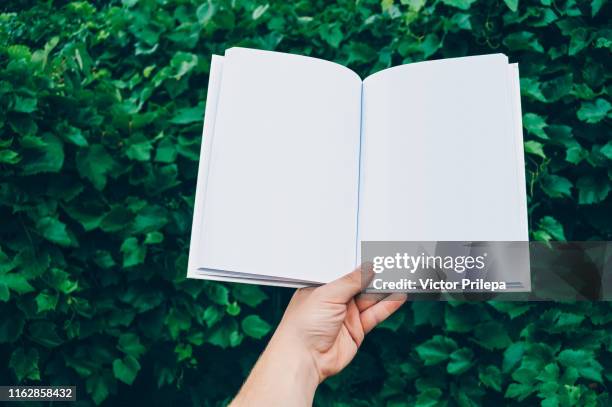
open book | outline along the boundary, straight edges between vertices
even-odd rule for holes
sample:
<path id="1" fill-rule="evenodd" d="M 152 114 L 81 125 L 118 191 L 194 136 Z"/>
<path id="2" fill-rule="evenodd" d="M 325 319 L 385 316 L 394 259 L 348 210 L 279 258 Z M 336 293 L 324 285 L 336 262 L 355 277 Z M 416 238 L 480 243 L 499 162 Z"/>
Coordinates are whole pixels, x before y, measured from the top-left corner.
<path id="1" fill-rule="evenodd" d="M 212 60 L 197 185 L 187 277 L 296 287 L 328 282 L 354 269 L 360 263 L 360 241 L 528 241 L 528 232 L 518 67 L 501 54 L 466 57 L 409 64 L 386 69 L 363 79 L 342 65 L 310 57 L 233 47 Z"/>

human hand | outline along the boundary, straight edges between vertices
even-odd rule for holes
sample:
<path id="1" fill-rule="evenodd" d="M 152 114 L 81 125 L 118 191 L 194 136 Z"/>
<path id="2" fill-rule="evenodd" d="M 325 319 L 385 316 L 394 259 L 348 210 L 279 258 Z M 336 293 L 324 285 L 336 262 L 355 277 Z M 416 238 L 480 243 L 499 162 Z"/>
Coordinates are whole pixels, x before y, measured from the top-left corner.
<path id="1" fill-rule="evenodd" d="M 405 295 L 394 300 L 381 301 L 384 296 L 365 295 L 360 297 L 355 297 L 361 290 L 361 270 L 358 269 L 333 282 L 316 288 L 308 288 L 297 290 L 287 308 L 284 316 L 275 334 L 279 338 L 279 342 L 285 342 L 296 350 L 306 352 L 311 359 L 319 382 L 341 371 L 355 356 L 367 333 L 397 310 L 407 300 Z"/>
<path id="2" fill-rule="evenodd" d="M 386 298 L 372 295 L 357 297 L 361 290 L 361 270 L 357 269 L 337 280 L 322 286 L 297 290 L 291 300 L 279 325 L 268 346 L 232 405 L 236 406 L 257 404 L 276 405 L 311 405 L 317 385 L 327 378 L 341 371 L 354 357 L 366 334 L 400 307 L 406 301 L 406 296 Z"/>

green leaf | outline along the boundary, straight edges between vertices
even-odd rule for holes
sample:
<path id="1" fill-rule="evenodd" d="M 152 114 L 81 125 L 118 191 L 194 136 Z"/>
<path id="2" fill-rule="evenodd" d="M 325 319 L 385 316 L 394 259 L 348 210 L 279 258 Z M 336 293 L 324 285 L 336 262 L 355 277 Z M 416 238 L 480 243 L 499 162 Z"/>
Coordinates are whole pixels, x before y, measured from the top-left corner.
<path id="1" fill-rule="evenodd" d="M 57 294 L 50 293 L 49 291 L 43 291 L 36 296 L 35 301 L 37 305 L 37 312 L 40 313 L 55 310 L 56 306 L 57 306 L 58 298 Z"/>
<path id="2" fill-rule="evenodd" d="M 416 401 L 414 405 L 416 407 L 436 407 L 440 406 L 440 399 L 443 395 L 441 390 L 437 388 L 428 388 L 417 395 Z"/>
<path id="3" fill-rule="evenodd" d="M 114 160 L 102 145 L 95 144 L 90 146 L 90 148 L 85 150 L 79 150 L 76 157 L 76 166 L 81 177 L 88 179 L 94 186 L 97 190 L 103 190 L 106 184 L 109 173 L 115 168 L 116 164 Z"/>
<path id="4" fill-rule="evenodd" d="M 591 3 L 591 16 L 593 17 L 598 14 L 602 7 L 605 3 L 607 1 L 603 0 L 592 0 Z"/>
<path id="5" fill-rule="evenodd" d="M 29 333 L 33 341 L 37 343 L 48 348 L 53 348 L 58 346 L 64 342 L 64 341 L 58 334 L 56 330 L 56 326 L 53 322 L 47 321 L 33 322 L 29 327 Z"/>
<path id="6" fill-rule="evenodd" d="M 105 378 L 103 374 L 94 373 L 86 379 L 86 390 L 91 396 L 95 404 L 98 405 L 102 403 L 110 394 L 109 387 L 109 381 Z"/>
<path id="7" fill-rule="evenodd" d="M 567 349 L 559 352 L 558 359 L 559 363 L 567 368 L 575 368 L 581 376 L 589 380 L 592 380 L 599 383 L 603 383 L 603 379 L 601 375 L 603 368 L 599 362 L 595 358 L 593 352 L 585 350 L 579 350 Z"/>
<path id="8" fill-rule="evenodd" d="M 527 51 L 544 52 L 544 48 L 540 43 L 537 36 L 533 32 L 521 31 L 519 32 L 512 33 L 504 37 L 503 44 L 512 51 Z"/>
<path id="9" fill-rule="evenodd" d="M 246 304 L 251 307 L 257 307 L 261 303 L 269 297 L 259 287 L 255 285 L 245 284 L 236 284 L 232 289 L 232 294 L 236 300 L 242 303 Z"/>
<path id="10" fill-rule="evenodd" d="M 48 240 L 59 245 L 64 246 L 70 246 L 74 244 L 68 233 L 65 224 L 60 221 L 56 218 L 48 216 L 39 219 L 36 224 L 36 228 L 41 235 Z"/>
<path id="11" fill-rule="evenodd" d="M 29 283 L 24 273 L 10 273 L 1 275 L 2 281 L 7 288 L 14 291 L 19 294 L 25 294 L 30 292 L 35 291 L 34 287 Z"/>
<path id="12" fill-rule="evenodd" d="M 23 379 L 40 380 L 39 363 L 39 356 L 38 351 L 34 348 L 25 351 L 23 347 L 18 348 L 12 352 L 9 362 L 9 368 L 11 368 L 15 374 L 19 383 L 23 381 Z"/>
<path id="13" fill-rule="evenodd" d="M 164 137 L 159 143 L 157 147 L 155 157 L 155 161 L 165 163 L 172 163 L 176 160 L 177 152 L 174 144 L 169 137 Z"/>
<path id="14" fill-rule="evenodd" d="M 524 146 L 525 150 L 526 153 L 536 155 L 545 159 L 547 157 L 546 156 L 543 150 L 543 144 L 539 142 L 531 140 L 529 141 L 524 142 Z"/>
<path id="15" fill-rule="evenodd" d="M 139 212 L 134 220 L 133 229 L 133 233 L 136 234 L 146 233 L 158 230 L 164 227 L 168 221 L 168 213 L 166 209 L 160 206 L 152 205 L 144 208 Z"/>
<path id="16" fill-rule="evenodd" d="M 141 367 L 138 361 L 134 357 L 127 355 L 122 359 L 115 359 L 112 364 L 114 374 L 115 378 L 129 385 L 132 385 Z"/>
<path id="17" fill-rule="evenodd" d="M 63 138 L 65 140 L 79 147 L 87 147 L 88 145 L 87 140 L 80 129 L 69 125 L 64 125 L 57 129 Z"/>
<path id="18" fill-rule="evenodd" d="M 565 241 L 566 239 L 564 233 L 563 227 L 559 221 L 550 216 L 545 216 L 539 221 L 538 226 L 547 233 L 554 238 L 559 241 Z"/>
<path id="19" fill-rule="evenodd" d="M 190 316 L 179 310 L 175 308 L 172 308 L 166 317 L 165 322 L 172 338 L 176 340 L 179 336 L 180 332 L 188 330 L 191 326 L 191 321 Z"/>
<path id="20" fill-rule="evenodd" d="M 267 335 L 271 331 L 271 326 L 267 322 L 263 320 L 257 315 L 249 315 L 243 319 L 241 325 L 243 330 L 245 334 L 256 339 L 260 339 Z"/>
<path id="21" fill-rule="evenodd" d="M 144 239 L 144 244 L 157 244 L 162 243 L 164 239 L 164 235 L 162 233 L 155 231 L 146 234 L 145 241 Z"/>
<path id="22" fill-rule="evenodd" d="M 547 175 L 541 178 L 541 182 L 542 190 L 549 196 L 553 198 L 561 198 L 565 197 L 570 198 L 571 194 L 572 183 L 566 178 L 561 176 L 553 175 Z"/>
<path id="23" fill-rule="evenodd" d="M 434 365 L 446 361 L 457 348 L 457 343 L 451 338 L 439 335 L 435 335 L 433 338 L 417 346 L 415 349 L 420 358 L 424 361 L 426 366 Z"/>
<path id="24" fill-rule="evenodd" d="M 21 158 L 17 152 L 10 150 L 4 150 L 0 151 L 0 164 L 4 163 L 5 164 L 17 164 L 21 159 Z"/>
<path id="25" fill-rule="evenodd" d="M 59 138 L 49 133 L 45 133 L 40 139 L 44 143 L 42 147 L 24 148 L 23 154 L 23 158 L 20 164 L 24 175 L 31 175 L 49 172 L 59 172 L 63 166 L 64 160 L 64 155 L 63 144 Z"/>
<path id="26" fill-rule="evenodd" d="M 149 161 L 151 157 L 151 152 L 153 148 L 150 141 L 141 135 L 131 137 L 127 142 L 128 146 L 126 154 L 129 159 L 137 161 Z"/>
<path id="27" fill-rule="evenodd" d="M 340 44 L 343 38 L 343 35 L 339 24 L 324 24 L 319 27 L 319 34 L 323 40 L 325 40 L 331 47 L 337 48 Z"/>
<path id="28" fill-rule="evenodd" d="M 146 246 L 139 244 L 138 239 L 134 237 L 130 237 L 124 240 L 121 246 L 120 250 L 123 254 L 123 267 L 132 267 L 144 263 L 147 251 Z"/>
<path id="29" fill-rule="evenodd" d="M 0 302 L 7 302 L 10 298 L 10 293 L 8 285 L 4 282 L 0 281 Z"/>
<path id="30" fill-rule="evenodd" d="M 452 7 L 455 7 L 464 10 L 468 10 L 471 6 L 476 0 L 442 0 L 442 3 Z"/>
<path id="31" fill-rule="evenodd" d="M 133 333 L 125 333 L 120 336 L 119 339 L 117 348 L 126 354 L 130 355 L 136 359 L 146 352 L 146 348 L 142 345 L 137 335 Z"/>
<path id="32" fill-rule="evenodd" d="M 211 282 L 206 285 L 205 289 L 208 297 L 208 298 L 215 303 L 224 306 L 229 304 L 229 292 L 228 288 L 224 285 L 219 283 Z"/>
<path id="33" fill-rule="evenodd" d="M 501 372 L 497 366 L 493 365 L 488 365 L 485 369 L 479 372 L 479 379 L 485 386 L 489 387 L 498 392 L 501 392 L 502 380 L 502 376 Z"/>
<path id="34" fill-rule="evenodd" d="M 170 65 L 172 69 L 172 77 L 177 80 L 180 80 L 184 76 L 191 72 L 197 65 L 198 61 L 198 56 L 194 54 L 181 51 L 177 51 L 174 55 L 171 60 Z"/>
<path id="35" fill-rule="evenodd" d="M 607 159 L 612 160 L 612 141 L 609 141 L 608 143 L 600 148 L 600 153 L 607 158 Z"/>
<path id="36" fill-rule="evenodd" d="M 474 331 L 474 341 L 484 348 L 489 350 L 504 349 L 512 343 L 507 331 L 506 325 L 496 321 L 490 321 L 479 324 Z"/>
<path id="37" fill-rule="evenodd" d="M 504 2 L 512 12 L 516 12 L 518 8 L 518 0 L 504 0 Z"/>
<path id="38" fill-rule="evenodd" d="M 578 200 L 579 204 L 588 205 L 598 203 L 606 199 L 611 187 L 610 183 L 606 178 L 587 175 L 578 179 L 576 186 L 579 192 L 579 198 Z"/>
<path id="39" fill-rule="evenodd" d="M 582 121 L 589 123 L 597 123 L 604 119 L 608 114 L 612 108 L 612 105 L 606 100 L 602 98 L 598 98 L 595 102 L 587 102 L 589 101 L 582 102 L 580 109 L 577 112 L 577 117 Z"/>
<path id="40" fill-rule="evenodd" d="M 12 110 L 18 112 L 27 113 L 31 113 L 37 110 L 37 100 L 36 98 L 16 96 Z"/>
<path id="41" fill-rule="evenodd" d="M 544 130 L 547 126 L 547 124 L 544 117 L 533 113 L 528 113 L 523 116 L 523 125 L 527 131 L 543 139 L 548 139 L 548 136 Z"/>
<path id="42" fill-rule="evenodd" d="M 456 375 L 461 374 L 465 372 L 472 366 L 473 362 L 473 351 L 468 348 L 463 348 L 457 350 L 450 354 L 450 360 L 447 366 L 447 371 L 449 374 Z"/>
<path id="43" fill-rule="evenodd" d="M 505 398 L 514 398 L 521 401 L 528 397 L 532 393 L 537 389 L 531 385 L 516 383 L 511 383 L 508 387 L 504 395 Z"/>
<path id="44" fill-rule="evenodd" d="M 0 343 L 11 343 L 16 341 L 21 336 L 25 323 L 25 316 L 20 312 L 13 312 L 10 307 L 3 305 L 0 309 Z"/>
<path id="45" fill-rule="evenodd" d="M 170 123 L 177 124 L 186 124 L 196 122 L 202 122 L 204 114 L 204 104 L 200 104 L 196 106 L 191 108 L 185 108 L 177 110 L 174 116 L 170 121 Z"/>

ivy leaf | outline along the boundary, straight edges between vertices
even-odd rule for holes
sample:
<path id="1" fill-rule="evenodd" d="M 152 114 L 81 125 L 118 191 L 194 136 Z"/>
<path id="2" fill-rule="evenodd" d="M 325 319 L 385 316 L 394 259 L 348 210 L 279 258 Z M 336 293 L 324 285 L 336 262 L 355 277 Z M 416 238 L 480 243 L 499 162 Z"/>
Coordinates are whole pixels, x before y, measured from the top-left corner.
<path id="1" fill-rule="evenodd" d="M 450 354 L 450 360 L 447 366 L 447 371 L 449 374 L 456 375 L 461 374 L 465 372 L 472 366 L 473 362 L 473 351 L 468 348 L 463 348 L 457 350 Z"/>
<path id="2" fill-rule="evenodd" d="M 458 8 L 462 10 L 468 10 L 471 6 L 476 0 L 442 0 L 442 3 L 452 7 Z"/>
<path id="3" fill-rule="evenodd" d="M 37 313 L 40 313 L 53 310 L 57 307 L 58 298 L 57 294 L 54 294 L 47 291 L 43 291 L 36 296 L 35 301 L 37 305 Z"/>
<path id="4" fill-rule="evenodd" d="M 148 245 L 162 243 L 164 239 L 164 235 L 160 232 L 154 231 L 146 234 L 144 242 L 144 244 L 150 244 Z"/>
<path id="5" fill-rule="evenodd" d="M 48 216 L 39 219 L 36 224 L 36 227 L 38 231 L 43 237 L 52 242 L 62 246 L 71 246 L 73 242 L 68 233 L 65 224 L 60 221 L 56 218 Z"/>
<path id="6" fill-rule="evenodd" d="M 497 366 L 493 365 L 488 365 L 485 369 L 480 372 L 478 376 L 480 380 L 485 386 L 489 387 L 498 392 L 501 392 L 502 376 L 501 372 Z"/>
<path id="7" fill-rule="evenodd" d="M 141 367 L 138 361 L 134 357 L 127 355 L 122 359 L 115 359 L 112 364 L 114 376 L 119 380 L 129 385 L 132 385 Z"/>
<path id="8" fill-rule="evenodd" d="M 527 51 L 544 52 L 544 49 L 538 40 L 538 37 L 534 33 L 525 31 L 522 31 L 514 33 L 508 35 L 504 38 L 503 43 L 506 47 L 512 51 Z"/>
<path id="9" fill-rule="evenodd" d="M 606 199 L 611 187 L 609 181 L 603 177 L 598 177 L 587 175 L 578 179 L 576 186 L 579 192 L 579 204 L 589 205 L 600 202 Z"/>
<path id="10" fill-rule="evenodd" d="M 17 164 L 21 159 L 21 158 L 18 153 L 12 150 L 4 150 L 0 151 L 0 164 L 4 163 L 5 164 Z"/>
<path id="11" fill-rule="evenodd" d="M 600 98 L 593 102 L 587 102 L 589 101 L 582 102 L 581 106 L 577 113 L 577 117 L 582 121 L 589 123 L 597 123 L 604 119 L 608 114 L 611 110 L 612 106 L 607 100 Z"/>
<path id="12" fill-rule="evenodd" d="M 103 190 L 106 184 L 109 173 L 114 169 L 116 164 L 114 160 L 102 145 L 94 144 L 89 149 L 83 150 L 79 150 L 76 157 L 76 165 L 80 175 L 84 178 L 89 179 L 96 189 Z"/>
<path id="13" fill-rule="evenodd" d="M 23 379 L 40 380 L 40 375 L 38 363 L 39 363 L 39 356 L 38 351 L 34 348 L 25 351 L 23 347 L 19 347 L 12 352 L 9 362 L 9 366 L 15 374 L 18 382 L 22 382 Z"/>
<path id="14" fill-rule="evenodd" d="M 550 216 L 545 216 L 539 221 L 538 226 L 547 233 L 555 239 L 559 241 L 564 241 L 566 240 L 564 232 L 563 227 L 559 221 L 554 218 Z"/>
<path id="15" fill-rule="evenodd" d="M 196 106 L 191 108 L 185 108 L 177 110 L 174 117 L 170 119 L 170 123 L 177 124 L 187 124 L 195 122 L 202 122 L 204 115 L 204 104 L 200 104 Z"/>
<path id="16" fill-rule="evenodd" d="M 146 352 L 146 348 L 142 345 L 137 335 L 133 333 L 124 333 L 119 338 L 118 344 L 117 348 L 126 354 L 135 357 L 133 358 L 138 358 Z"/>
<path id="17" fill-rule="evenodd" d="M 527 130 L 529 132 L 543 139 L 548 139 L 548 136 L 544 130 L 547 126 L 546 120 L 542 116 L 532 113 L 528 113 L 523 116 L 523 125 Z"/>
<path id="18" fill-rule="evenodd" d="M 516 12 L 518 8 L 518 0 L 504 0 L 504 2 L 507 6 L 512 12 Z"/>
<path id="19" fill-rule="evenodd" d="M 572 183 L 566 178 L 561 176 L 553 175 L 547 175 L 541 178 L 541 182 L 542 190 L 549 196 L 553 198 L 571 197 L 571 193 Z"/>
<path id="20" fill-rule="evenodd" d="M 3 282 L 0 282 L 0 302 L 7 302 L 10 298 L 10 293 L 9 288 L 7 284 Z"/>
<path id="21" fill-rule="evenodd" d="M 140 245 L 137 238 L 133 237 L 128 237 L 130 238 L 125 239 L 121 246 L 120 250 L 123 254 L 123 267 L 132 267 L 136 265 L 144 263 L 147 251 L 146 246 Z"/>
<path id="22" fill-rule="evenodd" d="M 47 348 L 54 348 L 58 346 L 64 342 L 64 341 L 58 334 L 56 330 L 56 324 L 50 321 L 40 321 L 32 323 L 29 327 L 29 332 L 32 340 Z"/>
<path id="23" fill-rule="evenodd" d="M 110 393 L 109 389 L 110 385 L 107 379 L 104 374 L 94 373 L 88 377 L 86 381 L 86 390 L 91 396 L 95 404 L 98 405 L 102 403 L 109 395 Z"/>
<path id="24" fill-rule="evenodd" d="M 490 350 L 499 349 L 503 349 L 512 343 L 505 325 L 496 321 L 489 321 L 479 324 L 476 328 L 474 334 L 474 341 L 484 348 Z"/>
<path id="25" fill-rule="evenodd" d="M 151 144 L 150 140 L 141 135 L 137 135 L 132 137 L 128 140 L 128 147 L 126 151 L 126 155 L 129 159 L 137 161 L 149 161 L 151 157 L 151 152 L 153 148 Z"/>
<path id="26" fill-rule="evenodd" d="M 603 383 L 603 379 L 601 375 L 603 368 L 599 362 L 595 358 L 593 352 L 585 350 L 579 350 L 567 349 L 559 352 L 558 359 L 559 363 L 567 368 L 573 368 L 577 370 L 580 375 L 588 380 L 592 380 L 599 383 Z"/>
<path id="27" fill-rule="evenodd" d="M 256 339 L 260 339 L 267 335 L 271 331 L 271 326 L 267 322 L 263 320 L 257 315 L 249 315 L 243 319 L 241 325 L 243 330 L 245 334 Z"/>
<path id="28" fill-rule="evenodd" d="M 24 148 L 23 155 L 23 159 L 20 164 L 24 175 L 31 175 L 49 172 L 53 173 L 59 171 L 63 167 L 64 159 L 64 154 L 63 145 L 60 139 L 54 135 L 46 132 L 40 139 L 42 143 L 38 146 L 30 148 Z"/>
<path id="29" fill-rule="evenodd" d="M 530 154 L 536 155 L 545 159 L 547 157 L 546 156 L 543 150 L 543 144 L 539 142 L 531 140 L 524 142 L 525 153 L 526 152 Z"/>
<path id="30" fill-rule="evenodd" d="M 319 34 L 323 40 L 324 40 L 331 46 L 335 48 L 339 46 L 343 38 L 343 35 L 341 30 L 339 24 L 322 24 L 319 29 Z"/>
<path id="31" fill-rule="evenodd" d="M 249 284 L 238 284 L 233 287 L 232 291 L 232 295 L 240 302 L 246 304 L 251 307 L 255 307 L 268 298 L 268 296 L 258 286 Z"/>
<path id="32" fill-rule="evenodd" d="M 591 3 L 591 16 L 594 17 L 596 16 L 601 9 L 603 5 L 604 5 L 606 1 L 604 0 L 592 0 Z"/>
<path id="33" fill-rule="evenodd" d="M 37 108 L 37 102 L 38 102 L 36 98 L 28 97 L 15 96 L 14 104 L 12 110 L 16 112 L 26 113 L 30 113 L 34 112 Z"/>
<path id="34" fill-rule="evenodd" d="M 457 343 L 451 338 L 439 335 L 435 335 L 433 338 L 417 346 L 415 349 L 420 358 L 424 361 L 426 366 L 434 365 L 442 362 L 448 359 L 453 352 L 457 349 Z"/>
<path id="35" fill-rule="evenodd" d="M 416 407 L 436 407 L 440 405 L 440 399 L 442 396 L 442 391 L 438 388 L 428 388 L 418 394 L 416 401 L 414 405 Z"/>

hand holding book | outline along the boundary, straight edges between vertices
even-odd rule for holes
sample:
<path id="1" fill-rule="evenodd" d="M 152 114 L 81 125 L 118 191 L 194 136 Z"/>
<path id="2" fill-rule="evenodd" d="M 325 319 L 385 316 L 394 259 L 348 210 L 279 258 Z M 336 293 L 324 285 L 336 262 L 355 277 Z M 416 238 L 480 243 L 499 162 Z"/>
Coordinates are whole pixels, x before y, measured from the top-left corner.
<path id="1" fill-rule="evenodd" d="M 406 295 L 397 295 L 390 297 L 368 295 L 358 296 L 362 287 L 362 271 L 358 269 L 328 284 L 315 288 L 304 288 L 296 291 L 286 310 L 282 320 L 264 352 L 256 364 L 231 406 L 236 407 L 257 405 L 276 406 L 310 406 L 319 383 L 343 370 L 355 356 L 367 333 L 401 307 L 406 299 Z"/>

